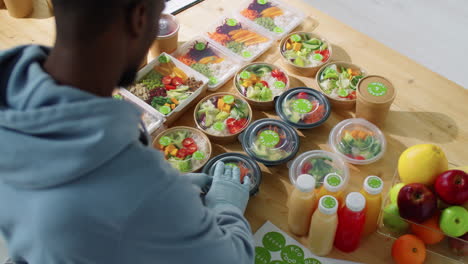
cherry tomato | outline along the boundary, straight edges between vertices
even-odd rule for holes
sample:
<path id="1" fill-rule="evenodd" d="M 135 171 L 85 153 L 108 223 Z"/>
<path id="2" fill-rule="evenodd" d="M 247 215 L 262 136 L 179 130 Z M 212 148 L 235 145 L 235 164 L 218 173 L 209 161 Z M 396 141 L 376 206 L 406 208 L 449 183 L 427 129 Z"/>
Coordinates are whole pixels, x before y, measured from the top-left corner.
<path id="1" fill-rule="evenodd" d="M 286 84 L 287 84 L 287 80 L 286 76 L 279 76 L 281 77 L 277 77 L 277 80 L 282 82 Z"/>
<path id="2" fill-rule="evenodd" d="M 265 87 L 269 87 L 269 84 L 265 81 L 261 81 L 261 82 Z"/>
<path id="3" fill-rule="evenodd" d="M 308 174 L 309 172 L 313 167 L 311 163 L 309 162 L 308 162 L 304 164 L 301 171 L 302 174 Z"/>
<path id="4" fill-rule="evenodd" d="M 198 148 L 196 144 L 194 144 L 190 145 L 187 149 L 188 155 L 192 155 L 194 153 L 198 150 Z"/>
<path id="5" fill-rule="evenodd" d="M 235 124 L 235 126 L 236 126 L 242 129 L 243 128 L 245 127 L 248 121 L 246 118 L 242 118 L 238 120 L 237 120 Z"/>
<path id="6" fill-rule="evenodd" d="M 169 76 L 165 76 L 164 78 L 163 76 L 162 83 L 165 85 L 170 85 L 172 81 L 172 78 Z"/>
<path id="7" fill-rule="evenodd" d="M 366 158 L 362 156 L 356 156 L 355 159 L 358 160 L 366 160 Z"/>
<path id="8" fill-rule="evenodd" d="M 228 129 L 231 134 L 235 134 L 239 133 L 242 129 L 241 127 L 235 126 L 231 126 L 233 127 L 228 127 Z"/>
<path id="9" fill-rule="evenodd" d="M 194 144 L 196 142 L 191 138 L 187 138 L 185 139 L 184 139 L 182 143 L 184 147 L 188 148 L 190 146 Z"/>
<path id="10" fill-rule="evenodd" d="M 176 86 L 170 85 L 165 85 L 165 89 L 168 91 L 177 89 L 176 88 Z"/>
<path id="11" fill-rule="evenodd" d="M 277 78 L 283 77 L 284 75 L 284 73 L 277 69 L 273 70 L 271 73 L 272 77 Z"/>
<path id="12" fill-rule="evenodd" d="M 297 95 L 298 99 L 308 99 L 308 94 L 304 92 L 301 92 Z"/>
<path id="13" fill-rule="evenodd" d="M 178 86 L 183 84 L 183 79 L 179 77 L 174 77 L 171 82 L 172 85 L 174 86 Z"/>
<path id="14" fill-rule="evenodd" d="M 228 127 L 232 127 L 236 126 L 237 120 L 234 118 L 228 118 L 226 121 Z"/>
<path id="15" fill-rule="evenodd" d="M 323 62 L 325 62 L 329 59 L 330 55 L 330 51 L 327 49 L 321 52 L 321 53 L 323 57 L 322 63 Z"/>
<path id="16" fill-rule="evenodd" d="M 184 148 L 182 149 L 180 149 L 177 154 L 177 157 L 181 159 L 185 159 L 188 154 L 188 150 Z"/>

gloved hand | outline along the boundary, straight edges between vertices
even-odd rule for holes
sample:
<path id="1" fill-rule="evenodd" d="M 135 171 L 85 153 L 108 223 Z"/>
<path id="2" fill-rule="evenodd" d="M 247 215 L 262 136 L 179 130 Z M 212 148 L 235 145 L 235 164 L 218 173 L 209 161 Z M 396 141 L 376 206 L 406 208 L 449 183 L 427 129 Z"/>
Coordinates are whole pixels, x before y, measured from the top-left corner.
<path id="1" fill-rule="evenodd" d="M 212 208 L 219 208 L 228 205 L 232 205 L 240 209 L 242 213 L 244 213 L 249 199 L 249 193 L 251 181 L 248 176 L 244 178 L 244 183 L 241 184 L 240 179 L 240 169 L 237 167 L 225 166 L 223 162 L 218 162 L 215 168 L 213 182 L 208 193 L 205 198 L 207 207 Z"/>
<path id="2" fill-rule="evenodd" d="M 189 174 L 185 174 L 185 177 L 190 178 L 188 179 L 192 182 L 191 183 L 199 187 L 200 188 L 202 188 L 209 184 L 212 180 L 214 178 L 204 173 L 187 173 Z"/>

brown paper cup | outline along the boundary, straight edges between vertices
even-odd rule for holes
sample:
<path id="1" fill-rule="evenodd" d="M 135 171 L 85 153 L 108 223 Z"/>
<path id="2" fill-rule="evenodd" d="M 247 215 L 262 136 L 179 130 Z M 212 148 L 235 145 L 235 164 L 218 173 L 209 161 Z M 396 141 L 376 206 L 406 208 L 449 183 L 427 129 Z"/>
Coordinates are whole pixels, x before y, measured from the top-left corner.
<path id="1" fill-rule="evenodd" d="M 364 78 L 359 82 L 357 90 L 356 113 L 356 117 L 365 119 L 373 123 L 381 128 L 383 127 L 391 106 L 396 96 L 396 91 L 392 83 L 387 79 L 383 77 L 374 75 L 371 75 Z"/>
<path id="2" fill-rule="evenodd" d="M 0 9 L 4 9 L 5 8 L 5 4 L 3 0 L 0 0 Z"/>
<path id="3" fill-rule="evenodd" d="M 33 0 L 3 0 L 10 15 L 11 16 L 17 18 L 23 18 L 28 16 L 32 13 L 33 9 Z"/>
<path id="4" fill-rule="evenodd" d="M 150 53 L 153 58 L 157 57 L 158 56 L 162 53 L 164 52 L 169 54 L 175 52 L 173 51 L 177 50 L 178 44 L 178 34 L 180 27 L 180 25 L 178 21 L 175 16 L 168 14 L 163 14 L 161 19 L 165 19 L 169 21 L 176 24 L 176 28 L 175 31 L 167 35 L 159 35 L 153 43 L 150 49 Z"/>

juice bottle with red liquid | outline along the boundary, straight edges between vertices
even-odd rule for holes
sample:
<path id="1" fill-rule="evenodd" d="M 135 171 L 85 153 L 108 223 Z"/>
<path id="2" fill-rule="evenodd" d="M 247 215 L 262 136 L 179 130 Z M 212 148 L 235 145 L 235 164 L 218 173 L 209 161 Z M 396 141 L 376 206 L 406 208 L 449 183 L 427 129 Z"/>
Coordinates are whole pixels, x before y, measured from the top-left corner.
<path id="1" fill-rule="evenodd" d="M 355 251 L 359 247 L 361 239 L 362 234 L 364 229 L 365 219 L 366 212 L 365 211 L 366 202 L 365 197 L 361 194 L 357 192 L 351 192 L 346 198 L 345 205 L 339 210 L 338 215 L 338 226 L 335 238 L 334 245 L 337 249 L 347 253 Z"/>

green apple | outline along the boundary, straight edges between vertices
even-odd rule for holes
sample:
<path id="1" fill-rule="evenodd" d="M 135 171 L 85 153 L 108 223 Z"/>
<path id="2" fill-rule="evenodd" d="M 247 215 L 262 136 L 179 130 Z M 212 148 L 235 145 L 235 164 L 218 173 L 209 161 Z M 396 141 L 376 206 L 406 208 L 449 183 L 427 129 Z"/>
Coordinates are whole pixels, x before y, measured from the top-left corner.
<path id="1" fill-rule="evenodd" d="M 394 185 L 391 190 L 390 193 L 390 197 L 391 203 L 397 203 L 399 191 L 406 185 L 403 183 L 399 183 L 395 185 Z"/>
<path id="2" fill-rule="evenodd" d="M 454 237 L 459 237 L 463 235 L 468 232 L 468 211 L 464 207 L 458 206 L 453 206 L 443 210 L 442 214 L 440 218 L 440 228 L 446 235 Z"/>
<path id="3" fill-rule="evenodd" d="M 400 233 L 404 232 L 409 228 L 409 224 L 404 220 L 400 217 L 398 207 L 396 203 L 393 203 L 389 205 L 384 209 L 383 220 L 384 226 L 394 232 Z"/>

